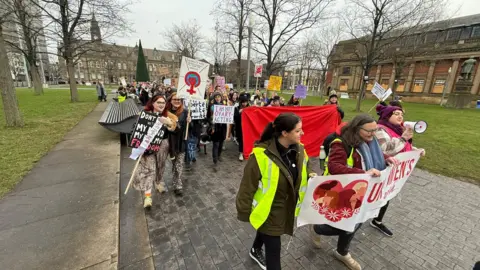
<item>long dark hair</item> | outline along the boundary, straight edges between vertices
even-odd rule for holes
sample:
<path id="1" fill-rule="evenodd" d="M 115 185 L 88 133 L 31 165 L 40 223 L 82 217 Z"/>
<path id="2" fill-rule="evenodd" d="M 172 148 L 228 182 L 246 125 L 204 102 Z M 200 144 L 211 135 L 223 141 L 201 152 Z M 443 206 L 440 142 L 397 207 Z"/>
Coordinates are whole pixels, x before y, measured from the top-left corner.
<path id="1" fill-rule="evenodd" d="M 282 113 L 276 117 L 274 121 L 269 123 L 265 128 L 260 138 L 260 142 L 264 142 L 269 140 L 273 138 L 278 138 L 283 131 L 289 132 L 293 130 L 300 121 L 301 123 L 301 118 L 297 115 L 293 113 Z"/>
<path id="2" fill-rule="evenodd" d="M 345 143 L 350 146 L 355 147 L 359 146 L 363 141 L 359 134 L 360 130 L 361 127 L 365 124 L 371 123 L 376 121 L 369 115 L 367 114 L 361 114 L 359 115 L 358 115 L 354 118 L 346 125 L 341 129 L 341 136 Z"/>
<path id="3" fill-rule="evenodd" d="M 292 106 L 290 105 L 294 105 L 293 106 L 299 105 L 299 100 L 295 98 L 295 97 L 293 94 L 287 104 L 288 105 Z M 297 100 L 294 100 L 295 99 Z"/>
<path id="4" fill-rule="evenodd" d="M 168 101 L 166 107 L 167 111 L 173 112 L 173 108 L 172 99 L 173 99 L 177 97 L 177 93 L 175 92 L 174 92 L 169 96 Z M 174 114 L 178 117 L 182 114 L 184 110 L 184 106 L 182 101 L 181 100 L 181 105 L 175 110 Z"/>
<path id="5" fill-rule="evenodd" d="M 154 112 L 154 108 L 153 105 L 159 98 L 163 98 L 167 103 L 166 97 L 162 95 L 156 95 L 149 99 L 145 107 L 144 108 L 145 111 L 150 112 Z M 168 111 L 166 107 L 165 108 L 161 114 L 162 116 L 167 117 L 168 113 Z"/>

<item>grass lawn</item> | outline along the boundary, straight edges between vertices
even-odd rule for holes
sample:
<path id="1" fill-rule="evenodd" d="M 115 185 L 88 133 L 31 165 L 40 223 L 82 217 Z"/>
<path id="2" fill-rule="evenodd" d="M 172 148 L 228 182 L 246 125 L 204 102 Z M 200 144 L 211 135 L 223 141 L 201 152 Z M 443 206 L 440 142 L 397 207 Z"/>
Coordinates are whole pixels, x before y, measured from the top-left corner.
<path id="1" fill-rule="evenodd" d="M 418 166 L 431 172 L 453 177 L 458 179 L 469 180 L 480 183 L 480 135 L 480 109 L 475 109 L 459 110 L 443 108 L 438 105 L 433 105 L 410 103 L 404 103 L 404 108 L 406 112 L 406 120 L 411 121 L 425 120 L 428 124 L 428 129 L 424 134 L 414 134 L 414 146 L 426 149 L 426 156 L 420 160 Z M 351 120 L 357 113 L 355 111 L 356 100 L 348 99 L 340 99 L 341 108 L 345 111 L 345 120 Z M 310 96 L 303 100 L 302 105 L 320 105 L 324 103 L 324 98 Z M 362 111 L 367 112 L 375 104 L 376 100 L 365 100 L 362 104 Z M 283 94 L 284 98 L 288 101 L 291 95 Z M 376 119 L 378 119 L 374 109 L 371 114 Z"/>
<path id="2" fill-rule="evenodd" d="M 13 188 L 41 157 L 47 153 L 54 145 L 60 141 L 67 132 L 90 112 L 98 104 L 95 90 L 89 90 L 79 91 L 79 95 L 81 102 L 75 103 L 70 103 L 70 96 L 68 90 L 63 90 L 45 89 L 45 94 L 42 96 L 33 96 L 33 89 L 26 89 L 18 88 L 17 93 L 21 112 L 24 118 L 25 124 L 25 128 L 5 128 L 5 121 L 3 109 L 3 105 L 0 101 L 0 197 Z"/>

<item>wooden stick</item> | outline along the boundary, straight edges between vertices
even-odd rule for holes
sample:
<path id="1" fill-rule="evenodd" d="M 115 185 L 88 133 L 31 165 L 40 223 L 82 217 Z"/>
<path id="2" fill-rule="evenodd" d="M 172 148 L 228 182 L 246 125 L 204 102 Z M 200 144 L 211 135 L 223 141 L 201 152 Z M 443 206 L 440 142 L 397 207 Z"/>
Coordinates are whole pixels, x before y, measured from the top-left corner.
<path id="1" fill-rule="evenodd" d="M 368 112 L 369 114 L 372 110 L 373 109 L 379 104 L 380 100 L 378 100 L 375 104 Z"/>
<path id="2" fill-rule="evenodd" d="M 134 177 L 141 159 L 143 156 L 143 154 L 139 156 L 135 165 L 134 169 L 133 169 L 131 177 L 124 193 L 126 195 L 130 187 L 133 182 Z"/>
<path id="3" fill-rule="evenodd" d="M 188 103 L 188 116 L 191 116 L 191 102 L 189 98 Z M 187 140 L 188 138 L 188 134 L 189 126 L 190 122 L 189 124 L 187 121 L 186 132 L 184 140 Z"/>

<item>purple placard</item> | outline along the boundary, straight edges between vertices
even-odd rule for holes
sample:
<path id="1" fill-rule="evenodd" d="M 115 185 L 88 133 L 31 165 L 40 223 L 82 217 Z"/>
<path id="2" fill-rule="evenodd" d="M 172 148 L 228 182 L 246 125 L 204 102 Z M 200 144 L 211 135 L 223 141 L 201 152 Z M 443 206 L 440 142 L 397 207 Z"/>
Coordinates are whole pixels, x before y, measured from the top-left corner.
<path id="1" fill-rule="evenodd" d="M 307 87 L 303 85 L 297 85 L 295 90 L 294 97 L 298 98 L 305 99 L 307 95 Z"/>

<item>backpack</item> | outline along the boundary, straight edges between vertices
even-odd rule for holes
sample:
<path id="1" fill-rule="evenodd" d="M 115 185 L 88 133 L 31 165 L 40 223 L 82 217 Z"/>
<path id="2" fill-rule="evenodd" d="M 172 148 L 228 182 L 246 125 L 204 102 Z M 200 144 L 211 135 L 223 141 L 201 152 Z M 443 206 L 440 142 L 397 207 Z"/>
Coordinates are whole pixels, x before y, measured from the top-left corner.
<path id="1" fill-rule="evenodd" d="M 338 135 L 335 131 L 327 136 L 322 145 L 323 145 L 326 156 L 328 157 L 331 144 L 337 138 L 342 140 L 342 143 L 345 150 L 347 154 L 347 156 L 351 153 L 352 149 L 352 147 L 345 144 L 340 135 Z"/>

